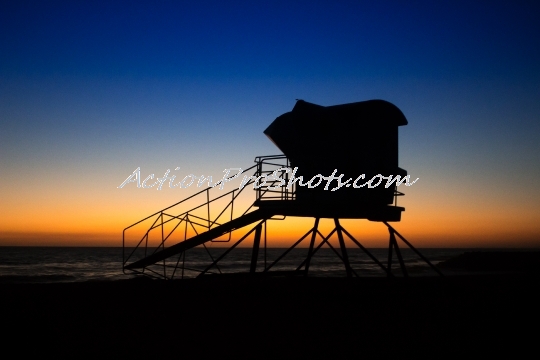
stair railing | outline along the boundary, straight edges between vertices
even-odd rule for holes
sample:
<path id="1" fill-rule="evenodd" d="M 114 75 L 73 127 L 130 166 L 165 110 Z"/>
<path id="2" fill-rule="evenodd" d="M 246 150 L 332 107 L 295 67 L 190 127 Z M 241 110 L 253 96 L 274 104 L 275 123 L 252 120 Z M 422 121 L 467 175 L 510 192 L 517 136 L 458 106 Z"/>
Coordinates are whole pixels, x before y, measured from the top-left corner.
<path id="1" fill-rule="evenodd" d="M 275 187 L 280 179 L 274 179 L 270 176 L 277 169 L 290 167 L 289 160 L 283 155 L 272 155 L 255 157 L 256 164 L 246 169 L 239 177 L 248 176 L 245 185 L 214 197 L 216 190 L 212 191 L 217 186 L 206 188 L 131 225 L 125 228 L 123 232 L 123 271 L 160 278 L 172 278 L 178 268 L 182 269 L 182 278 L 185 270 L 200 271 L 192 268 L 184 267 L 185 252 L 172 262 L 164 260 L 158 265 L 161 270 L 156 270 L 156 266 L 146 267 L 141 270 L 124 268 L 130 263 L 144 258 L 164 249 L 168 246 L 184 241 L 195 235 L 202 233 L 233 219 L 235 210 L 235 202 L 238 202 L 239 197 L 250 185 L 266 180 L 265 184 L 256 188 L 256 200 L 268 200 L 272 199 L 289 200 L 294 199 L 294 189 L 287 189 L 286 185 L 273 190 L 268 188 Z M 211 242 L 230 242 L 232 235 L 232 231 L 223 237 L 211 240 Z M 128 242 L 128 232 L 143 233 L 140 237 Z M 188 206 L 193 202 L 200 204 L 185 211 L 178 212 L 177 209 Z M 282 178 L 288 182 L 290 173 L 284 171 L 279 173 Z M 249 213 L 254 207 L 255 201 L 251 204 L 241 215 Z M 173 234 L 178 234 L 180 229 L 184 229 L 179 239 L 172 240 Z M 205 244 L 202 245 L 213 262 L 213 258 Z M 212 211 L 218 212 L 217 216 L 211 217 Z M 129 242 L 136 246 L 127 246 Z M 147 228 L 143 225 L 150 223 Z M 184 263 L 179 267 L 180 261 Z M 229 198 L 230 200 L 223 204 Z"/>

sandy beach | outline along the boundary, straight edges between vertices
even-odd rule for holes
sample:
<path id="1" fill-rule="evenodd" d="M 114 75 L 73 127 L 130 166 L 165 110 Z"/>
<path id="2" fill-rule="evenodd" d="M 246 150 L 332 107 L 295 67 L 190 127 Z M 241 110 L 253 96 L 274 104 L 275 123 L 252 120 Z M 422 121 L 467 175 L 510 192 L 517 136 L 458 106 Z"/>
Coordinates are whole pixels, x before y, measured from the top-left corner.
<path id="1" fill-rule="evenodd" d="M 514 274 L 445 277 L 336 279 L 332 278 L 289 278 L 209 277 L 201 280 L 157 281 L 142 279 L 120 281 L 41 284 L 1 284 L 1 301 L 4 351 L 15 346 L 17 353 L 38 355 L 51 354 L 68 357 L 87 355 L 125 358 L 135 356 L 204 358 L 229 355 L 235 358 L 358 358 L 365 354 L 409 354 L 421 357 L 436 357 L 474 353 L 520 352 L 532 348 L 537 334 L 535 328 L 539 318 L 540 278 L 534 275 Z M 28 345 L 19 346 L 22 340 Z"/>

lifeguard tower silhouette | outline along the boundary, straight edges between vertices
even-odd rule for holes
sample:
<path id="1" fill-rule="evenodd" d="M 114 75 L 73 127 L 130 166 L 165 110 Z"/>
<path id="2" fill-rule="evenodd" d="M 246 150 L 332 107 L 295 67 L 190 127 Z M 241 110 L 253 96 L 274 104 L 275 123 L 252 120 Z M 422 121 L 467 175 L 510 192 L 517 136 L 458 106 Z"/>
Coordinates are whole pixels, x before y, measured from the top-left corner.
<path id="1" fill-rule="evenodd" d="M 406 176 L 406 171 L 398 167 L 398 127 L 408 123 L 404 115 L 395 105 L 383 100 L 373 100 L 326 107 L 298 100 L 292 110 L 276 118 L 264 132 L 285 155 L 255 157 L 255 164 L 243 173 L 252 176 L 243 188 L 227 192 L 209 187 L 124 229 L 123 236 L 123 273 L 142 274 L 153 277 L 169 279 L 184 277 L 185 271 L 195 272 L 198 277 L 213 273 L 222 273 L 219 265 L 221 260 L 246 239 L 254 236 L 249 267 L 244 273 L 252 275 L 308 275 L 312 258 L 323 245 L 329 246 L 342 262 L 347 276 L 358 276 L 349 259 L 345 237 L 361 249 L 388 276 L 392 276 L 392 258 L 395 251 L 403 276 L 409 276 L 396 239 L 396 235 L 435 271 L 443 274 L 388 223 L 400 221 L 403 207 L 397 206 L 397 197 L 404 194 L 397 190 L 396 182 L 386 188 L 384 180 L 377 186 L 365 186 L 366 181 L 379 174 L 383 176 Z M 288 217 L 314 217 L 314 225 L 309 231 L 272 262 L 261 267 L 258 259 L 262 237 L 266 248 L 266 232 L 267 222 L 277 217 L 282 220 Z M 340 219 L 365 219 L 383 223 L 389 230 L 388 258 L 385 265 L 380 261 L 340 224 Z M 272 271 L 272 267 L 307 238 L 310 244 L 302 262 L 292 271 Z M 240 213 L 234 205 L 240 195 L 254 183 L 259 185 L 264 175 L 268 181 L 255 190 L 255 200 L 248 209 Z M 203 247 L 208 252 L 208 263 L 198 269 L 186 265 L 186 253 L 196 247 Z M 232 242 L 219 257 L 214 258 L 205 245 L 211 242 Z M 322 218 L 334 219 L 334 228 L 326 237 L 320 232 L 319 223 Z M 326 176 L 335 173 L 336 178 L 341 174 L 346 174 L 339 182 L 344 183 L 350 178 L 348 183 L 333 191 L 339 185 L 336 179 L 327 187 L 319 174 Z M 328 241 L 336 234 L 339 244 L 339 251 Z M 232 241 L 234 231 L 245 231 L 238 240 Z M 303 177 L 303 185 L 292 179 Z M 132 232 L 134 241 L 127 240 Z M 292 168 L 297 168 L 297 173 L 293 174 Z"/>

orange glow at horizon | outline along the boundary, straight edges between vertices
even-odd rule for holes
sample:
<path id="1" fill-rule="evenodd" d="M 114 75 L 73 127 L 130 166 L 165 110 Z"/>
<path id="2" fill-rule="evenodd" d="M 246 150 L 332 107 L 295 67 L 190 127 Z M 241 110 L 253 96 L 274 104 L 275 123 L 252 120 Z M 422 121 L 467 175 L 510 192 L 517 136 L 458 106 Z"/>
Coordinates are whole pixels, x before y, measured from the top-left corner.
<path id="1" fill-rule="evenodd" d="M 478 218 L 467 221 L 457 217 L 447 217 L 445 221 L 435 222 L 428 218 L 417 217 L 397 223 L 390 223 L 393 227 L 416 247 L 421 248 L 439 247 L 458 248 L 495 247 L 538 247 L 540 234 L 534 232 L 526 233 L 513 226 L 493 221 L 478 222 Z M 98 218 L 84 226 L 87 231 L 77 230 L 73 223 L 62 232 L 53 231 L 54 224 L 40 231 L 25 232 L 5 231 L 0 232 L 0 246 L 122 246 L 122 229 L 114 226 L 117 218 L 109 220 L 109 227 L 103 226 L 104 222 Z M 267 227 L 267 247 L 288 247 L 313 228 L 314 218 L 297 218 L 289 217 L 284 220 L 269 220 Z M 347 220 L 340 220 L 340 224 L 358 241 L 367 248 L 379 248 L 388 246 L 388 230 L 384 224 L 365 220 Z M 210 247 L 227 247 L 254 227 L 255 223 L 234 231 L 230 243 L 210 243 Z M 325 237 L 334 228 L 334 219 L 320 219 L 319 230 Z M 178 229 L 169 240 L 169 245 L 182 240 L 183 230 Z M 252 245 L 253 233 L 239 246 L 248 247 Z M 297 246 L 308 247 L 311 238 L 310 234 Z M 337 246 L 337 235 L 334 233 L 330 240 L 331 244 Z M 345 236 L 347 246 L 356 246 Z M 316 244 L 320 243 L 321 238 L 317 235 Z M 91 230 L 93 224 L 99 231 Z M 134 239 L 140 240 L 140 235 Z"/>
<path id="2" fill-rule="evenodd" d="M 62 181 L 61 177 L 43 178 L 43 188 L 32 188 L 25 183 L 30 176 L 22 177 L 21 184 L 29 189 L 22 193 L 3 191 L 3 213 L 0 217 L 0 246 L 121 246 L 123 229 L 141 219 L 190 196 L 203 188 L 173 189 L 154 190 L 137 188 L 134 183 L 122 189 L 116 188 L 126 177 L 122 172 L 122 176 L 112 177 L 91 187 L 82 181 Z M 540 217 L 533 197 L 519 197 L 501 194 L 496 197 L 491 196 L 493 189 L 471 183 L 467 189 L 445 184 L 445 191 L 452 194 L 440 202 L 438 195 L 441 191 L 435 179 L 418 183 L 406 189 L 406 196 L 399 199 L 398 205 L 405 206 L 401 222 L 391 224 L 416 247 L 540 247 Z M 267 222 L 268 247 L 284 247 L 292 244 L 313 227 L 314 218 L 289 218 L 282 221 L 273 220 Z M 384 224 L 361 220 L 340 220 L 342 225 L 359 241 L 366 247 L 386 247 L 388 243 L 388 232 Z M 235 201 L 234 217 L 240 216 L 254 201 L 255 195 L 252 189 L 248 189 Z M 202 204 L 206 199 L 204 192 L 197 197 L 167 211 L 173 215 Z M 210 217 L 215 218 L 230 199 L 229 195 L 212 203 Z M 321 232 L 325 235 L 333 228 L 333 220 L 323 218 L 320 225 Z M 237 239 L 254 226 L 254 224 L 235 231 L 233 238 Z M 224 190 L 215 189 L 217 196 L 224 194 L 238 186 L 232 183 Z M 226 212 L 218 220 L 218 224 L 230 220 L 230 213 Z M 201 208 L 193 213 L 206 218 L 207 208 Z M 308 246 L 310 239 L 305 239 L 299 246 Z M 214 248 L 228 245 L 221 243 L 213 243 Z M 250 243 L 247 238 L 244 246 Z M 179 241 L 178 237 L 170 240 Z"/>

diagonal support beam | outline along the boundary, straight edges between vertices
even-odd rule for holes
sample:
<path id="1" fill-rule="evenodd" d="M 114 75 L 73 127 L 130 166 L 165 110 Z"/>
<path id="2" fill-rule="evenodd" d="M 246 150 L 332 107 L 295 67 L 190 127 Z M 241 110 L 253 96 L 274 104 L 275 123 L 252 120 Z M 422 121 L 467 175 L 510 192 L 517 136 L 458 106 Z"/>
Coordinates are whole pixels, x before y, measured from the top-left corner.
<path id="1" fill-rule="evenodd" d="M 440 275 L 444 277 L 444 274 L 436 267 L 426 258 L 409 242 L 398 232 L 390 225 L 385 221 L 383 223 L 397 235 L 398 235 L 405 244 L 410 248 L 423 260 L 436 272 Z"/>
<path id="2" fill-rule="evenodd" d="M 254 231 L 258 228 L 257 227 L 261 225 L 266 219 L 262 221 L 261 221 L 258 225 L 254 227 L 241 238 L 234 244 L 228 249 L 211 264 L 196 277 L 200 277 L 203 275 L 214 266 L 222 259 L 231 251 L 237 246 Z"/>
<path id="3" fill-rule="evenodd" d="M 333 235 L 336 230 L 337 229 L 333 229 L 330 233 L 330 234 L 325 237 L 321 234 L 319 230 L 316 231 L 323 240 L 314 250 L 312 253 L 312 258 L 324 244 L 327 243 L 328 239 Z M 302 261 L 302 263 L 297 267 L 296 271 L 300 271 L 300 270 L 305 264 L 307 260 L 307 258 Z"/>
<path id="4" fill-rule="evenodd" d="M 360 248 L 380 267 L 390 276 L 393 276 L 383 264 L 374 256 L 359 242 L 344 228 L 342 226 L 342 231 Z"/>
<path id="5" fill-rule="evenodd" d="M 317 247 L 314 251 L 312 256 L 324 245 L 326 244 L 336 255 L 342 262 L 344 260 L 343 259 L 339 252 L 334 248 L 328 240 L 333 234 L 333 233 L 337 231 L 338 230 L 334 228 L 331 233 L 327 236 L 325 238 L 318 230 L 317 232 L 319 235 L 323 240 L 322 241 Z M 296 271 L 299 271 L 306 262 L 307 258 L 297 267 Z M 360 277 L 352 267 L 351 268 L 352 273 L 357 277 Z"/>
<path id="6" fill-rule="evenodd" d="M 264 271 L 264 272 L 268 272 L 270 269 L 299 244 L 314 230 L 312 229 L 311 229 L 305 234 L 296 242 L 288 249 L 268 266 Z"/>

